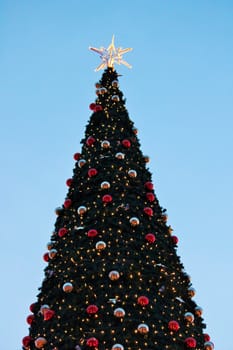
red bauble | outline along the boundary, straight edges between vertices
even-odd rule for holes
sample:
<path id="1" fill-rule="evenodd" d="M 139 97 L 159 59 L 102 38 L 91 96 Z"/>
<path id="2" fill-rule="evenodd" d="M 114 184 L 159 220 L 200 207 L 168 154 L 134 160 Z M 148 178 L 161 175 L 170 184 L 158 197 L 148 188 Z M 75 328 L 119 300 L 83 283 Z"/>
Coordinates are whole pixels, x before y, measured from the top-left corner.
<path id="1" fill-rule="evenodd" d="M 94 229 L 90 229 L 87 233 L 87 236 L 92 238 L 97 236 L 98 235 L 98 231 Z"/>
<path id="2" fill-rule="evenodd" d="M 204 334 L 204 341 L 206 342 L 210 341 L 211 338 L 210 338 L 209 334 Z"/>
<path id="3" fill-rule="evenodd" d="M 88 339 L 87 338 L 86 344 L 87 346 L 92 347 L 97 347 L 99 343 L 98 339 L 94 338 L 96 337 L 92 337 Z"/>
<path id="4" fill-rule="evenodd" d="M 196 346 L 196 340 L 194 338 L 190 337 L 189 337 L 187 338 L 186 338 L 184 342 L 185 342 L 186 346 L 189 348 L 195 348 Z"/>
<path id="5" fill-rule="evenodd" d="M 55 314 L 56 313 L 52 310 L 48 309 L 43 312 L 44 320 L 46 321 L 52 319 Z"/>
<path id="6" fill-rule="evenodd" d="M 34 311 L 36 304 L 37 303 L 34 303 L 29 306 L 29 310 L 32 312 L 34 312 Z"/>
<path id="7" fill-rule="evenodd" d="M 95 142 L 96 141 L 94 137 L 93 136 L 89 136 L 86 141 L 87 146 L 92 146 Z"/>
<path id="8" fill-rule="evenodd" d="M 131 144 L 131 143 L 128 139 L 124 139 L 123 141 L 122 139 L 122 145 L 126 148 L 130 148 Z"/>
<path id="9" fill-rule="evenodd" d="M 22 342 L 23 346 L 27 348 L 27 346 L 28 348 L 30 344 L 32 340 L 33 339 L 29 336 L 25 336 L 22 340 Z"/>
<path id="10" fill-rule="evenodd" d="M 91 103 L 89 106 L 89 109 L 93 111 L 96 109 L 96 104 L 95 103 Z"/>
<path id="11" fill-rule="evenodd" d="M 48 252 L 43 255 L 43 260 L 46 262 L 50 261 L 49 260 L 49 253 Z"/>
<path id="12" fill-rule="evenodd" d="M 95 305 L 90 305 L 86 308 L 86 312 L 91 315 L 92 314 L 96 314 L 98 311 L 98 307 Z"/>
<path id="13" fill-rule="evenodd" d="M 103 110 L 103 107 L 100 105 L 96 105 L 95 111 L 98 112 Z"/>
<path id="14" fill-rule="evenodd" d="M 146 206 L 143 210 L 144 213 L 149 216 L 153 216 L 153 210 L 151 208 L 147 207 Z"/>
<path id="15" fill-rule="evenodd" d="M 149 192 L 147 193 L 146 194 L 146 198 L 149 202 L 153 202 L 155 199 L 155 195 L 153 193 Z"/>
<path id="16" fill-rule="evenodd" d="M 149 303 L 149 299 L 145 296 L 141 296 L 139 297 L 138 297 L 137 301 L 139 305 L 144 306 L 148 305 Z"/>
<path id="17" fill-rule="evenodd" d="M 66 228 L 61 228 L 60 230 L 59 228 L 58 235 L 59 237 L 63 237 L 64 236 L 68 233 L 68 229 Z"/>
<path id="18" fill-rule="evenodd" d="M 31 314 L 27 316 L 26 320 L 29 325 L 31 325 L 33 322 L 35 318 L 34 314 Z"/>
<path id="19" fill-rule="evenodd" d="M 79 153 L 75 153 L 73 156 L 74 160 L 78 161 L 81 157 L 81 154 Z"/>
<path id="20" fill-rule="evenodd" d="M 180 327 L 179 323 L 177 321 L 173 320 L 171 321 L 169 321 L 168 326 L 169 329 L 173 331 L 178 331 Z"/>
<path id="21" fill-rule="evenodd" d="M 146 189 L 151 191 L 151 189 L 152 191 L 154 187 L 152 182 L 148 181 L 144 184 L 144 186 Z"/>
<path id="22" fill-rule="evenodd" d="M 97 169 L 93 168 L 90 168 L 88 171 L 88 176 L 91 177 L 96 176 L 98 172 Z"/>
<path id="23" fill-rule="evenodd" d="M 175 245 L 179 243 L 178 242 L 179 240 L 177 236 L 171 236 L 172 241 Z"/>
<path id="24" fill-rule="evenodd" d="M 71 199 L 67 199 L 63 202 L 65 203 L 63 204 L 66 209 L 70 207 L 72 203 Z"/>
<path id="25" fill-rule="evenodd" d="M 146 234 L 145 239 L 150 243 L 154 243 L 156 239 L 155 235 L 151 233 L 147 233 L 149 234 Z"/>
<path id="26" fill-rule="evenodd" d="M 66 184 L 69 188 L 72 184 L 73 180 L 70 178 L 66 180 Z"/>
<path id="27" fill-rule="evenodd" d="M 109 203 L 112 202 L 112 196 L 108 194 L 107 194 L 102 197 L 102 201 L 105 203 Z"/>

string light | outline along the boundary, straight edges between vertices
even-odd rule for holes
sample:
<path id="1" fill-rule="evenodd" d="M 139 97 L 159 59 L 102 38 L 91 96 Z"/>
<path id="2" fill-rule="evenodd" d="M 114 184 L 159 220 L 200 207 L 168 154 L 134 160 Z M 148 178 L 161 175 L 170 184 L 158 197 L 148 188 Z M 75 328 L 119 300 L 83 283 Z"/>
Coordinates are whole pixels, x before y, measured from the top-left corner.
<path id="1" fill-rule="evenodd" d="M 161 220 L 160 209 L 156 201 L 149 204 L 158 217 L 146 218 L 141 214 L 143 207 L 148 206 L 148 202 L 145 198 L 145 189 L 137 182 L 140 175 L 145 183 L 150 177 L 144 166 L 138 146 L 137 136 L 131 143 L 131 149 L 122 150 L 121 139 L 132 137 L 132 128 L 127 116 L 121 118 L 121 112 L 126 111 L 123 102 L 112 102 L 110 92 L 114 90 L 114 95 L 121 95 L 118 87 L 111 88 L 112 80 L 107 76 L 106 84 L 107 92 L 103 95 L 98 93 L 96 103 L 102 106 L 105 111 L 98 114 L 98 127 L 97 123 L 97 114 L 93 113 L 88 127 L 86 136 L 92 135 L 97 141 L 90 147 L 83 143 L 82 156 L 87 162 L 82 168 L 76 167 L 73 174 L 79 179 L 78 185 L 74 184 L 68 189 L 73 206 L 57 219 L 63 220 L 62 224 L 57 223 L 53 234 L 53 243 L 58 252 L 55 259 L 49 261 L 49 268 L 54 269 L 55 285 L 49 284 L 45 302 L 52 300 L 50 307 L 56 309 L 56 323 L 41 326 L 43 336 L 51 340 L 50 345 L 65 342 L 60 334 L 65 333 L 71 342 L 70 348 L 75 348 L 77 340 L 76 333 L 80 334 L 79 345 L 84 344 L 90 336 L 99 337 L 102 345 L 109 349 L 109 332 L 112 342 L 120 342 L 118 338 L 123 338 L 125 349 L 130 350 L 144 350 L 158 345 L 160 337 L 173 344 L 184 340 L 184 335 L 201 338 L 201 327 L 197 322 L 193 324 L 184 324 L 183 317 L 185 312 L 190 311 L 189 300 L 183 291 L 189 287 L 181 273 L 181 266 L 176 259 L 176 252 L 170 243 L 171 229 Z M 151 321 L 151 335 L 140 338 L 138 332 L 130 329 L 127 324 L 138 318 L 138 323 Z M 101 203 L 102 194 L 100 184 L 104 180 L 111 182 L 111 194 L 114 199 L 110 206 Z M 88 238 L 87 233 L 89 228 L 95 228 L 99 233 L 98 239 L 106 242 L 107 247 L 102 252 L 96 249 L 96 240 Z M 71 282 L 75 287 L 73 292 L 61 298 L 60 294 L 64 280 Z M 179 332 L 169 332 L 167 325 L 171 318 L 183 323 Z M 115 319 L 113 314 L 116 304 L 125 308 L 126 318 Z M 139 295 L 148 295 L 150 302 L 148 306 L 140 308 L 136 301 Z M 107 277 L 110 270 L 120 270 L 120 281 L 108 281 Z M 98 304 L 99 311 L 94 315 L 88 315 L 85 308 L 93 303 Z M 100 179 L 87 177 L 88 166 L 97 168 Z M 157 239 L 153 245 L 145 241 L 145 234 L 153 231 Z M 129 226 L 129 219 L 137 215 L 141 223 L 136 228 Z M 64 318 L 66 308 L 71 315 L 76 314 L 75 327 L 72 327 L 72 321 Z M 58 238 L 58 229 L 63 226 L 70 230 L 66 237 Z M 84 204 L 88 211 L 81 217 L 77 217 L 77 208 Z M 136 169 L 138 177 L 133 179 L 127 177 L 129 169 Z M 100 147 L 102 140 L 109 140 L 111 147 L 105 150 Z M 122 151 L 125 155 L 124 159 L 119 160 L 115 158 L 115 154 Z M 45 292 L 43 288 L 38 300 L 42 303 Z M 181 295 L 185 299 L 183 303 L 177 300 Z M 112 116 L 111 109 L 120 114 Z M 74 229 L 81 226 L 86 228 L 81 230 Z M 171 349 L 166 344 L 164 349 Z"/>

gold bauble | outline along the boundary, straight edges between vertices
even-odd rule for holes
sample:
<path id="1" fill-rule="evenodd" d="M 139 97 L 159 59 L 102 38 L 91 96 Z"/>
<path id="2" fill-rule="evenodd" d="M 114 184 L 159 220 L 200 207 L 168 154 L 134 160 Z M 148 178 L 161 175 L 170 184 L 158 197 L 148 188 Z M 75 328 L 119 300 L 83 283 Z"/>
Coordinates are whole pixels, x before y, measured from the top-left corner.
<path id="1" fill-rule="evenodd" d="M 167 214 L 163 214 L 162 213 L 161 218 L 164 223 L 166 223 L 168 219 L 168 215 Z"/>
<path id="2" fill-rule="evenodd" d="M 53 245 L 53 243 L 52 242 L 48 242 L 47 245 L 47 249 L 50 250 L 52 249 Z"/>
<path id="3" fill-rule="evenodd" d="M 95 246 L 97 250 L 101 250 L 100 251 L 105 249 L 106 247 L 106 243 L 103 241 L 99 241 L 95 244 L 97 245 Z"/>
<path id="4" fill-rule="evenodd" d="M 119 84 L 117 80 L 113 80 L 112 82 L 112 86 L 116 88 L 117 88 Z"/>
<path id="5" fill-rule="evenodd" d="M 57 252 L 57 250 L 55 249 L 51 249 L 49 252 L 49 258 L 52 259 L 56 256 Z"/>
<path id="6" fill-rule="evenodd" d="M 64 210 L 62 209 L 64 208 L 58 207 L 55 209 L 55 214 L 58 216 L 62 214 Z"/>
<path id="7" fill-rule="evenodd" d="M 131 227 L 132 225 L 133 227 L 138 226 L 140 222 L 138 218 L 136 217 L 132 217 L 130 220 Z"/>
<path id="8" fill-rule="evenodd" d="M 212 342 L 208 341 L 209 342 L 205 342 L 204 345 L 204 349 L 207 350 L 213 350 L 214 348 L 214 344 Z"/>
<path id="9" fill-rule="evenodd" d="M 196 307 L 195 308 L 195 315 L 198 315 L 196 316 L 201 317 L 203 313 L 203 309 L 199 306 L 198 306 Z"/>
<path id="10" fill-rule="evenodd" d="M 73 288 L 73 287 L 72 283 L 68 282 L 64 284 L 63 287 L 63 291 L 67 293 L 68 293 L 72 292 Z"/>
<path id="11" fill-rule="evenodd" d="M 124 349 L 123 345 L 119 344 L 114 344 L 111 349 L 112 350 L 124 350 Z"/>
<path id="12" fill-rule="evenodd" d="M 113 100 L 111 101 L 118 102 L 120 101 L 120 97 L 117 95 L 113 95 L 111 99 Z"/>
<path id="13" fill-rule="evenodd" d="M 43 348 L 44 346 L 47 342 L 47 340 L 43 337 L 39 337 L 35 340 L 34 344 L 35 342 L 35 347 L 39 349 Z"/>
<path id="14" fill-rule="evenodd" d="M 120 276 L 119 272 L 115 270 L 111 271 L 110 270 L 108 277 L 109 275 L 110 280 L 115 281 L 113 280 L 118 280 Z"/>
<path id="15" fill-rule="evenodd" d="M 125 316 L 125 310 L 122 308 L 118 308 L 114 310 L 114 316 L 115 316 L 119 318 L 121 318 Z"/>
<path id="16" fill-rule="evenodd" d="M 87 209 L 85 206 L 81 206 L 77 209 L 77 213 L 82 216 L 83 215 L 86 213 Z"/>
<path id="17" fill-rule="evenodd" d="M 80 169 L 81 168 L 86 164 L 86 160 L 85 159 L 81 159 L 78 161 L 78 165 Z"/>
<path id="18" fill-rule="evenodd" d="M 110 187 L 110 183 L 106 181 L 103 181 L 101 184 L 101 189 L 109 189 Z"/>
<path id="19" fill-rule="evenodd" d="M 145 155 L 144 154 L 143 158 L 146 163 L 150 162 L 150 160 L 149 156 Z"/>
<path id="20" fill-rule="evenodd" d="M 191 298 L 195 296 L 196 292 L 196 291 L 193 287 L 189 287 L 188 290 L 188 294 Z"/>
<path id="21" fill-rule="evenodd" d="M 131 169 L 128 171 L 128 175 L 132 178 L 136 178 L 137 177 L 137 173 L 136 170 Z"/>
<path id="22" fill-rule="evenodd" d="M 120 160 L 124 159 L 125 158 L 125 154 L 124 154 L 120 152 L 119 152 L 117 153 L 116 153 L 115 157 Z"/>
<path id="23" fill-rule="evenodd" d="M 45 310 L 49 310 L 50 309 L 49 305 L 45 304 L 41 306 L 40 308 L 40 312 L 43 316 Z"/>
<path id="24" fill-rule="evenodd" d="M 107 93 L 107 89 L 105 87 L 101 87 L 103 88 L 100 88 L 100 93 L 103 94 Z"/>
<path id="25" fill-rule="evenodd" d="M 194 320 L 194 315 L 190 312 L 186 312 L 184 315 L 185 320 L 189 322 L 193 322 Z"/>
<path id="26" fill-rule="evenodd" d="M 173 230 L 171 226 L 169 226 L 168 229 L 168 233 L 171 234 L 173 233 Z"/>
<path id="27" fill-rule="evenodd" d="M 105 149 L 108 149 L 110 146 L 110 142 L 107 140 L 105 140 L 101 142 L 101 147 Z"/>
<path id="28" fill-rule="evenodd" d="M 147 334 L 149 332 L 149 328 L 147 324 L 139 324 L 137 328 L 138 332 L 141 334 Z"/>

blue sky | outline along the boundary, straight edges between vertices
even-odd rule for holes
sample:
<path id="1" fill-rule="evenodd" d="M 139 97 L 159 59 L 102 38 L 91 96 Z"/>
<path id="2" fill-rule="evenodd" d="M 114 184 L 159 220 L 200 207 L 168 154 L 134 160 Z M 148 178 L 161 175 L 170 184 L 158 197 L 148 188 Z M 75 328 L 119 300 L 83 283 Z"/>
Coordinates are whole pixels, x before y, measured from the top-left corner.
<path id="1" fill-rule="evenodd" d="M 72 175 L 74 153 L 80 150 L 80 144 L 90 113 L 88 107 L 95 97 L 94 84 L 102 75 L 93 71 L 99 63 L 98 56 L 86 49 L 90 46 L 108 46 L 114 33 L 116 46 L 135 48 L 124 57 L 133 67 L 132 71 L 120 65 L 117 69 L 121 75 L 120 85 L 126 99 L 128 112 L 138 128 L 142 151 L 151 157 L 150 167 L 160 204 L 167 209 L 171 226 L 180 240 L 178 252 L 197 292 L 195 300 L 204 310 L 204 318 L 216 349 L 232 349 L 231 329 L 233 306 L 232 258 L 233 166 L 232 161 L 233 139 L 232 135 L 233 121 L 233 2 L 224 0 L 166 1 L 137 0 L 131 1 L 83 1 L 75 0 L 57 1 L 1 0 L 0 5 L 0 110 L 1 126 L 0 131 L 1 163 L 0 181 L 1 187 L 1 270 L 1 337 L 4 350 L 21 349 L 21 337 L 27 334 L 26 317 L 29 313 L 28 306 L 36 300 L 37 289 L 41 284 L 45 264 L 42 259 L 55 221 L 54 208 L 62 204 L 67 192 L 65 180 Z"/>

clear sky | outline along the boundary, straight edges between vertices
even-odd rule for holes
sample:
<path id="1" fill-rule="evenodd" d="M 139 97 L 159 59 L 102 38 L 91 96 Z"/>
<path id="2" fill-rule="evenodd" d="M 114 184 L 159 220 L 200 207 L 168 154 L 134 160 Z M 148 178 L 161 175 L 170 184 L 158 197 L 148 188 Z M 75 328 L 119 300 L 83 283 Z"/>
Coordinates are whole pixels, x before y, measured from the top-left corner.
<path id="1" fill-rule="evenodd" d="M 204 318 L 216 349 L 232 350 L 232 328 L 233 300 L 232 261 L 233 165 L 232 161 L 233 141 L 233 2 L 225 0 L 169 0 L 120 0 L 116 1 L 72 0 L 0 0 L 0 128 L 1 168 L 0 174 L 1 194 L 1 265 L 0 326 L 2 349 L 7 350 L 21 349 L 21 338 L 27 334 L 26 317 L 29 313 L 28 307 L 35 300 L 44 275 L 43 271 L 45 264 L 42 259 L 55 221 L 54 208 L 62 204 L 67 192 L 65 180 L 72 175 L 74 163 L 73 154 L 80 150 L 80 144 L 90 113 L 88 106 L 95 98 L 94 83 L 101 77 L 101 73 L 95 73 L 94 69 L 99 63 L 98 56 L 87 50 L 88 46 L 108 46 L 114 33 L 116 46 L 135 48 L 124 57 L 133 67 L 132 71 L 120 65 L 117 69 L 121 75 L 120 86 L 127 100 L 127 108 L 130 116 L 138 127 L 142 150 L 151 157 L 150 168 L 160 204 L 167 209 L 170 223 L 179 239 L 178 252 L 197 292 L 195 300 L 204 310 Z"/>

